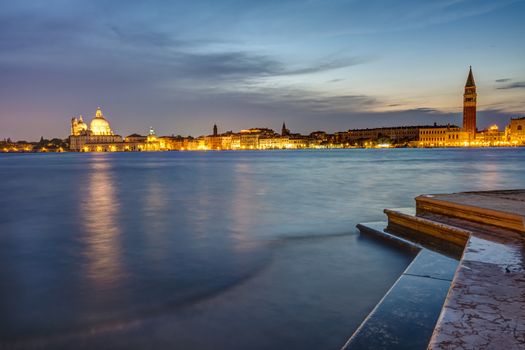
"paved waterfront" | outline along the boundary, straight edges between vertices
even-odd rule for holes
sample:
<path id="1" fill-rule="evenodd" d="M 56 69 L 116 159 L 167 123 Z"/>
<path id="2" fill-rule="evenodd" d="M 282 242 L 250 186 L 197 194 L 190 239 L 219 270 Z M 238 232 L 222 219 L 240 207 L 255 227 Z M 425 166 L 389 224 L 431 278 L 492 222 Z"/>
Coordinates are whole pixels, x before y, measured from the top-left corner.
<path id="1" fill-rule="evenodd" d="M 434 349 L 489 349 L 500 348 L 510 350 L 525 349 L 525 190 L 496 192 L 464 193 L 432 196 L 436 200 L 451 203 L 470 210 L 476 217 L 477 224 L 465 219 L 452 218 L 446 219 L 447 224 L 465 228 L 471 232 L 463 255 L 429 348 Z M 492 223 L 513 228 L 515 232 L 505 228 L 485 225 L 481 223 L 484 219 L 487 215 Z M 517 226 L 511 218 L 521 217 L 521 227 Z"/>
<path id="2" fill-rule="evenodd" d="M 525 190 L 506 190 L 444 194 L 423 195 L 416 198 L 417 214 L 401 210 L 385 210 L 388 216 L 388 231 L 415 241 L 443 242 L 464 248 L 463 253 L 428 348 L 433 349 L 524 349 L 525 343 Z M 362 230 L 368 230 L 366 224 Z"/>

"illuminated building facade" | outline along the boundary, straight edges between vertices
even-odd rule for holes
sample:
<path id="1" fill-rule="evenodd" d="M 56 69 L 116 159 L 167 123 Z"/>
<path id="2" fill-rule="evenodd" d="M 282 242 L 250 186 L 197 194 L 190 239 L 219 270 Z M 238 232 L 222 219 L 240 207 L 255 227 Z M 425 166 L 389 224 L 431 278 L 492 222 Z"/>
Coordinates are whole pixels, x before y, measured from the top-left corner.
<path id="1" fill-rule="evenodd" d="M 471 68 L 465 86 L 463 120 L 463 128 L 449 125 L 414 126 L 387 127 L 364 129 L 351 129 L 347 131 L 330 134 L 323 131 L 316 131 L 307 136 L 291 132 L 283 122 L 280 135 L 270 128 L 254 128 L 242 130 L 237 133 L 230 131 L 219 134 L 217 124 L 213 125 L 212 135 L 196 137 L 168 136 L 158 137 L 152 127 L 147 136 L 132 134 L 123 139 L 120 135 L 115 135 L 99 107 L 88 126 L 81 116 L 71 119 L 69 145 L 70 151 L 87 152 L 149 151 L 179 150 L 184 151 L 221 150 L 256 150 L 279 149 L 322 148 L 370 147 L 460 147 L 509 146 L 525 146 L 525 117 L 511 119 L 511 123 L 501 132 L 496 125 L 480 132 L 476 132 L 476 102 L 477 92 Z M 30 146 L 15 145 L 6 141 L 0 150 L 4 152 L 37 150 L 48 151 L 47 147 L 33 148 L 34 144 Z M 63 150 L 61 145 L 49 149 Z"/>
<path id="2" fill-rule="evenodd" d="M 360 129 L 354 129 L 348 130 L 347 135 L 345 142 L 368 141 L 372 141 L 377 140 L 381 138 L 387 138 L 395 142 L 403 140 L 408 142 L 418 140 L 422 126 L 404 126 L 400 127 L 384 127 L 380 128 Z"/>
<path id="3" fill-rule="evenodd" d="M 86 124 L 84 123 L 83 118 L 81 115 L 77 118 L 72 118 L 71 123 L 71 135 L 79 136 L 80 135 L 86 133 L 88 129 Z"/>
<path id="4" fill-rule="evenodd" d="M 514 145 L 521 146 L 525 145 L 525 116 L 520 118 L 512 118 L 509 125 L 508 130 L 510 144 Z"/>
<path id="5" fill-rule="evenodd" d="M 508 138 L 508 131 L 500 131 L 497 125 L 492 125 L 487 129 L 480 132 L 476 134 L 476 139 L 474 145 L 479 146 L 491 147 L 500 146 L 505 146 L 509 145 Z"/>
<path id="6" fill-rule="evenodd" d="M 475 82 L 471 67 L 470 67 L 464 90 L 463 101 L 463 128 L 446 126 L 448 127 L 420 128 L 418 146 L 421 147 L 481 147 L 504 146 L 512 145 L 509 142 L 510 132 L 508 128 L 504 131 L 499 131 L 496 124 L 483 131 L 477 133 L 476 111 L 477 95 Z"/>
<path id="7" fill-rule="evenodd" d="M 468 133 L 462 132 L 460 128 L 456 126 L 438 126 L 436 125 L 432 127 L 424 127 L 419 129 L 419 140 L 418 145 L 421 147 L 443 147 L 447 146 L 450 142 L 456 143 L 465 142 L 465 135 L 467 136 L 466 140 L 468 141 Z"/>
<path id="8" fill-rule="evenodd" d="M 123 150 L 122 148 L 123 138 L 119 135 L 115 135 L 111 129 L 108 121 L 107 121 L 99 107 L 96 112 L 94 117 L 90 123 L 89 129 L 80 115 L 78 119 L 74 117 L 71 121 L 71 134 L 69 138 L 69 146 L 70 150 L 75 151 L 85 152 L 100 151 L 98 152 L 107 151 L 105 152 Z"/>
<path id="9" fill-rule="evenodd" d="M 108 121 L 103 114 L 99 106 L 88 128 L 81 117 L 71 119 L 71 134 L 69 137 L 69 148 L 71 151 L 84 152 L 107 152 L 130 151 L 158 151 L 162 149 L 161 144 L 166 146 L 166 143 L 161 141 L 156 135 L 154 130 L 151 127 L 147 136 L 143 136 L 136 134 L 129 135 L 124 139 L 119 135 L 115 135 Z"/>

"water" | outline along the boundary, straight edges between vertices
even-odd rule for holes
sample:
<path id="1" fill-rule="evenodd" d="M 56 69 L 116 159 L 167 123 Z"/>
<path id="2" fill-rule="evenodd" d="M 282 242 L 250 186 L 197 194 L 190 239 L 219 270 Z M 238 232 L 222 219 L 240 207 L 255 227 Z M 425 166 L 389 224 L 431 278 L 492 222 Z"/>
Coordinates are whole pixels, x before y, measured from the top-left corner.
<path id="1" fill-rule="evenodd" d="M 393 150 L 281 151 L 253 152 L 74 154 L 0 154 L 0 345 L 22 348 L 141 348 L 220 349 L 244 348 L 339 349 L 411 261 L 411 254 L 358 235 L 354 227 L 359 222 L 383 220 L 382 208 L 413 206 L 417 194 L 525 187 L 525 154 L 523 149 L 458 149 L 436 150 L 399 149 Z"/>

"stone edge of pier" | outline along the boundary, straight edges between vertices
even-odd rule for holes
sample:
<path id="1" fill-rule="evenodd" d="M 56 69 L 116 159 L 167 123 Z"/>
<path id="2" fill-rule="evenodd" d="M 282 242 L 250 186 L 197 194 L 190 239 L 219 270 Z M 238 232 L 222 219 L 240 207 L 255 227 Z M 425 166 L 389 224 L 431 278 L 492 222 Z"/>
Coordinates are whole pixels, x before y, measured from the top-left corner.
<path id="1" fill-rule="evenodd" d="M 416 247 L 446 254 L 447 250 L 452 255 L 462 252 L 445 299 L 428 345 L 427 349 L 491 349 L 495 348 L 516 349 L 525 349 L 525 270 L 524 266 L 525 246 L 525 190 L 507 190 L 423 195 L 416 197 L 416 209 L 384 209 L 389 221 L 384 229 L 372 224 L 372 230 L 367 228 L 371 224 L 361 224 L 357 227 L 362 233 L 375 235 L 393 242 L 395 237 L 401 241 L 411 243 Z M 355 341 L 383 304 L 409 269 L 418 259 L 420 252 L 400 278 L 345 345 L 344 349 L 395 348 L 399 345 L 388 333 L 385 339 L 391 344 L 372 344 L 374 337 L 385 337 L 380 328 L 369 327 L 367 338 L 371 343 L 367 345 Z M 389 325 L 384 324 L 385 329 L 389 331 Z M 410 343 L 402 339 L 407 347 Z M 425 348 L 419 345 L 411 348 Z"/>

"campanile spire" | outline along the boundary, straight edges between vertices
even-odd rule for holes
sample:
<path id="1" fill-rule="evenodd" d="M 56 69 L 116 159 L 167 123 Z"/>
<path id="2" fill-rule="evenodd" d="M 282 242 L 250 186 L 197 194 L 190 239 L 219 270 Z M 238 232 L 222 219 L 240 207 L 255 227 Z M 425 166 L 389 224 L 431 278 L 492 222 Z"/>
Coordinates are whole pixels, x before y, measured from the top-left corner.
<path id="1" fill-rule="evenodd" d="M 463 115 L 463 131 L 469 132 L 472 140 L 475 137 L 476 129 L 476 102 L 477 98 L 476 87 L 472 71 L 472 67 L 470 66 L 469 72 L 465 86 L 464 92 Z"/>

